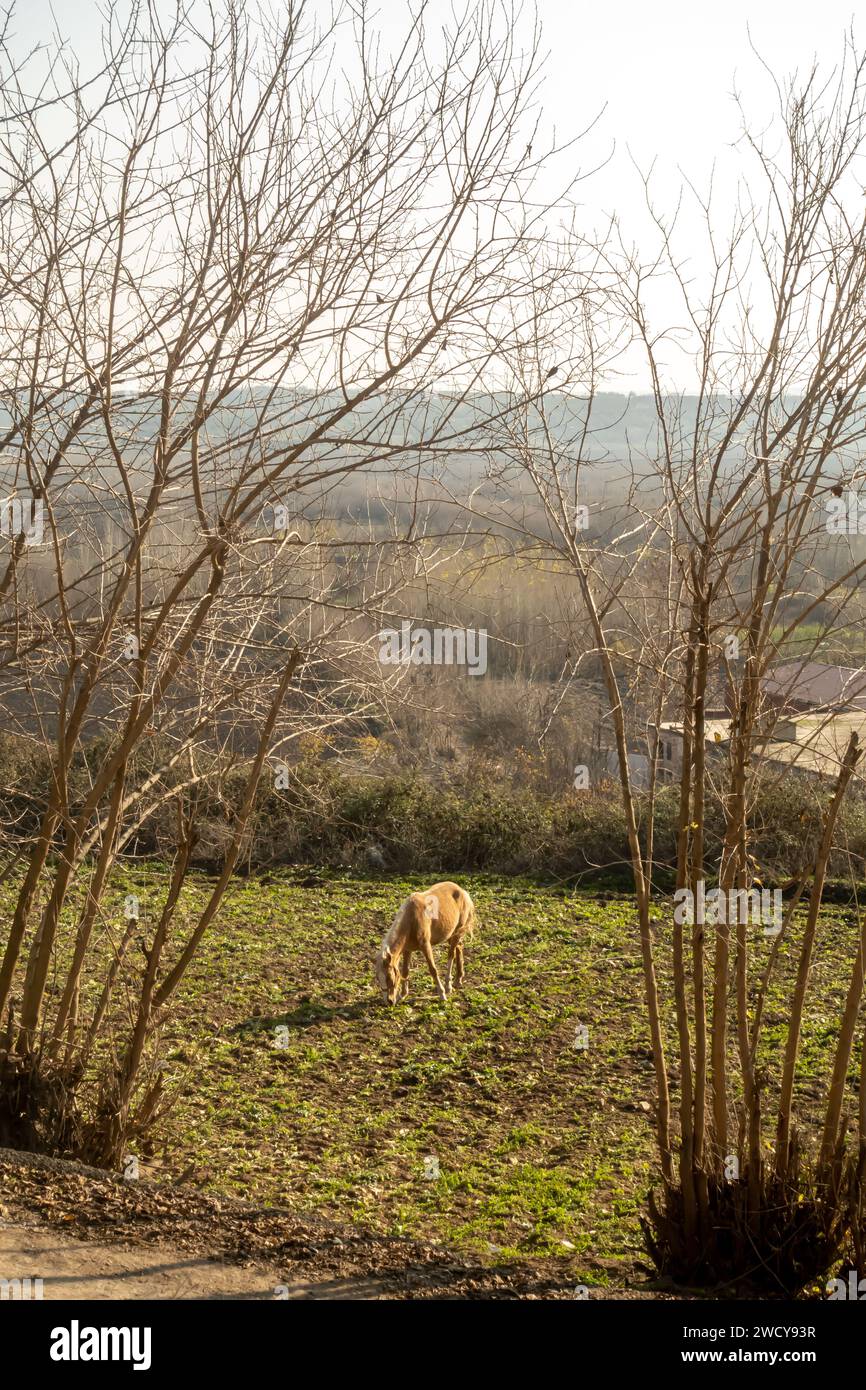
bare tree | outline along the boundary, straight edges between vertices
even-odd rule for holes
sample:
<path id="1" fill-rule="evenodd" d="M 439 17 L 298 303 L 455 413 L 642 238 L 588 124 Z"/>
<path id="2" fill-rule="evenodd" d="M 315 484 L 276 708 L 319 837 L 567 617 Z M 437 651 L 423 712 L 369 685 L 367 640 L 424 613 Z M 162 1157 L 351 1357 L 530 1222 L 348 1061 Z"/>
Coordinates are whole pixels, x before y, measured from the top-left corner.
<path id="1" fill-rule="evenodd" d="M 560 259 L 542 260 L 546 210 L 528 196 L 542 154 L 531 157 L 540 56 L 537 31 L 506 5 L 470 6 L 433 40 L 425 32 L 425 4 L 408 16 L 403 39 L 387 53 L 362 3 L 319 23 L 306 0 L 296 0 L 276 18 L 252 18 L 240 3 L 210 14 L 204 26 L 181 6 L 170 19 L 154 3 L 106 12 L 101 70 L 84 73 L 61 42 L 27 55 L 3 41 L 3 181 L 0 207 L 5 555 L 0 573 L 3 702 L 8 720 L 50 769 L 31 835 L 6 826 L 7 865 L 23 872 L 0 966 L 0 1016 L 3 1020 L 0 1134 L 5 1142 L 76 1149 L 110 1163 L 158 1114 L 164 1099 L 152 1047 L 161 1019 L 221 901 L 242 850 L 266 766 L 305 731 L 330 729 L 375 707 L 380 680 L 369 660 L 375 617 L 396 607 L 400 589 L 437 564 L 437 541 L 418 495 L 419 469 L 484 456 L 495 423 L 514 403 L 478 391 L 520 341 L 540 334 L 537 301 L 575 295 Z M 173 807 L 173 871 L 156 916 L 112 921 L 110 886 L 115 863 L 153 817 Z M 220 796 L 230 769 L 237 785 L 214 889 L 203 911 L 187 921 L 182 898 L 206 791 Z M 78 1098 L 97 1061 L 119 974 L 132 970 L 138 1000 L 99 1080 L 97 1109 L 84 1115 Z M 372 471 L 395 505 L 349 537 L 334 532 L 332 503 Z M 94 958 L 104 983 L 89 1017 L 82 985 Z M 73 922 L 67 914 L 83 875 L 87 892 Z"/>
<path id="2" fill-rule="evenodd" d="M 647 180 L 647 203 L 658 234 L 658 251 L 643 257 L 612 237 L 600 251 L 593 288 L 615 328 L 599 341 L 597 316 L 586 315 L 584 337 L 564 360 L 579 395 L 564 421 L 560 397 L 537 398 L 519 430 L 511 416 L 508 455 L 543 504 L 544 525 L 523 529 L 524 544 L 570 565 L 583 598 L 606 683 L 628 835 L 657 1091 L 656 1130 L 663 1189 L 645 1224 L 650 1248 L 661 1268 L 690 1280 L 737 1279 L 793 1291 L 823 1273 L 840 1251 L 847 1227 L 862 1230 L 863 1124 L 855 1121 L 852 1150 L 849 1075 L 863 987 L 862 928 L 833 1059 L 821 1143 L 813 1148 L 793 1120 L 798 1047 L 828 865 L 841 803 L 862 756 L 856 731 L 831 748 L 825 736 L 819 761 L 785 732 L 785 703 L 767 699 L 767 675 L 785 657 L 809 658 L 856 612 L 864 561 L 858 526 L 844 521 L 862 479 L 866 337 L 862 309 L 866 272 L 866 222 L 857 172 L 865 138 L 864 59 L 847 46 L 836 74 L 777 85 L 778 125 L 760 141 L 746 130 L 740 150 L 753 162 L 725 239 L 712 202 L 697 202 L 707 230 L 704 279 L 678 250 L 678 220 L 656 211 Z M 633 483 L 622 521 L 604 536 L 588 534 L 580 494 L 600 455 L 592 434 L 599 369 L 620 325 L 643 350 L 654 385 L 655 424 L 629 461 Z M 820 767 L 828 781 L 816 784 L 822 822 L 814 857 L 767 920 L 747 910 L 769 886 L 754 853 L 754 816 L 762 786 Z M 678 746 L 676 891 L 660 929 L 653 924 L 654 834 L 663 737 Z M 666 384 L 669 337 L 650 328 L 646 297 L 655 277 L 664 275 L 678 289 L 698 373 L 695 395 L 676 394 Z M 780 959 L 779 942 L 792 932 L 800 937 L 786 1045 L 780 1058 L 767 1053 L 763 1001 Z M 647 793 L 634 786 L 628 756 L 641 729 L 651 772 Z M 658 988 L 658 959 L 671 943 L 675 992 L 669 1004 Z M 767 1158 L 766 1111 L 776 1109 L 774 1155 Z M 526 393 L 522 362 L 515 358 L 515 391 Z M 679 1095 L 672 1091 L 670 1051 L 675 1055 Z M 700 909 L 709 891 L 714 911 Z"/>

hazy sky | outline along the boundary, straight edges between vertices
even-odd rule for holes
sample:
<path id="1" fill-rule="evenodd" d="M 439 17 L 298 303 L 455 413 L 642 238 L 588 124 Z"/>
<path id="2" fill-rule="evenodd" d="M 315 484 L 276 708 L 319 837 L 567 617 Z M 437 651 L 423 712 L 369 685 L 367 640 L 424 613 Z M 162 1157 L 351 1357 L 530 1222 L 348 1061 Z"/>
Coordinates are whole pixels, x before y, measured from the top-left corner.
<path id="1" fill-rule="evenodd" d="M 773 89 L 750 47 L 750 41 L 779 76 L 808 68 L 815 56 L 829 69 L 839 60 L 844 34 L 853 22 L 860 41 L 866 41 L 866 18 L 858 28 L 852 0 L 732 0 L 713 6 L 689 0 L 537 0 L 550 62 L 543 90 L 543 114 L 563 139 L 582 127 L 604 107 L 602 119 L 583 148 L 581 163 L 588 164 L 615 148 L 611 162 L 580 189 L 580 198 L 587 225 L 601 224 L 604 214 L 617 210 L 627 236 L 641 244 L 647 232 L 642 193 L 631 158 L 646 168 L 655 160 L 655 191 L 662 205 L 673 206 L 684 174 L 703 186 L 716 165 L 721 217 L 734 174 L 747 167 L 731 147 L 740 130 L 740 117 L 731 95 L 736 84 L 756 127 L 765 123 L 770 113 Z M 98 0 L 63 0 L 52 8 L 47 0 L 29 0 L 17 8 L 15 27 L 22 38 L 34 43 L 55 23 L 77 48 L 86 48 L 97 38 Z M 406 26 L 407 0 L 382 0 L 377 9 L 383 26 L 397 34 Z M 648 378 L 637 361 L 619 388 L 646 389 Z M 451 0 L 433 0 L 429 22 L 449 16 Z M 688 385 L 689 367 L 671 362 L 674 384 Z M 662 317 L 676 314 L 673 298 L 668 305 L 661 290 L 655 310 Z M 331 8 L 322 4 L 323 19 Z"/>
<path id="2" fill-rule="evenodd" d="M 559 3 L 555 0 L 541 0 L 540 10 L 551 51 L 551 80 L 545 91 L 561 122 L 570 118 L 575 111 L 607 103 L 605 125 L 620 143 L 627 143 L 644 162 L 656 156 L 671 168 L 678 164 L 698 176 L 738 132 L 738 115 L 730 96 L 735 85 L 755 98 L 756 111 L 769 91 L 748 40 L 778 74 L 809 67 L 814 56 L 831 64 L 839 57 L 842 39 L 856 12 L 850 0 L 750 0 L 732 0 L 715 5 L 675 0 L 610 0 L 606 3 Z"/>
<path id="3" fill-rule="evenodd" d="M 809 71 L 816 57 L 828 74 L 840 61 L 846 32 L 866 43 L 866 12 L 858 26 L 853 0 L 732 0 L 720 5 L 681 0 L 537 0 L 549 65 L 542 91 L 543 110 L 561 140 L 581 129 L 603 108 L 603 115 L 581 150 L 581 164 L 588 167 L 615 151 L 606 166 L 579 188 L 587 228 L 605 225 L 606 215 L 616 211 L 627 240 L 649 250 L 651 229 L 647 222 L 644 193 L 634 165 L 653 170 L 653 191 L 659 208 L 674 209 L 686 176 L 704 191 L 713 175 L 714 205 L 721 227 L 731 214 L 737 178 L 755 178 L 756 166 L 734 145 L 741 133 L 742 117 L 732 94 L 737 90 L 753 131 L 768 126 L 777 97 L 762 61 L 780 78 Z M 680 297 L 660 283 L 651 295 L 652 327 L 682 322 Z M 610 385 L 619 390 L 648 390 L 650 378 L 642 356 L 631 353 Z M 671 348 L 668 384 L 685 390 L 697 381 L 690 360 Z M 694 272 L 700 276 L 703 245 L 696 222 L 693 248 L 687 208 L 678 250 L 694 257 Z M 407 8 L 401 0 L 382 0 L 380 14 L 396 27 Z M 451 5 L 442 3 L 437 10 L 446 15 Z"/>

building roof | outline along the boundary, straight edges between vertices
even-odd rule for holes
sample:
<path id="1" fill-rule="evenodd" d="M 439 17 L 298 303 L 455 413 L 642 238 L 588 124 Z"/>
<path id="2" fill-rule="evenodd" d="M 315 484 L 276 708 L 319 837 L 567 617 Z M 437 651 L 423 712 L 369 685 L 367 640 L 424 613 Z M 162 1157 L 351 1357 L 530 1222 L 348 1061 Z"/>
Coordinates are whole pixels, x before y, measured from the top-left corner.
<path id="1" fill-rule="evenodd" d="M 866 711 L 866 670 L 808 660 L 793 660 L 778 665 L 762 679 L 762 692 L 772 700 L 796 706 L 817 709 L 838 709 L 846 707 Z"/>

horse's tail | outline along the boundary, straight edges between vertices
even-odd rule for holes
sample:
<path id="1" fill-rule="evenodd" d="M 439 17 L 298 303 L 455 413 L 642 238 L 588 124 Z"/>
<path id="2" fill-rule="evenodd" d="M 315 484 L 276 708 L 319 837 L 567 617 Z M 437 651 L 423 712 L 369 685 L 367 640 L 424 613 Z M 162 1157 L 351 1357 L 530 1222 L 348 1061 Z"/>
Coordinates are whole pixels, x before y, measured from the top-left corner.
<path id="1" fill-rule="evenodd" d="M 465 928 L 464 935 L 473 938 L 477 921 L 474 904 L 468 894 L 464 894 L 465 900 L 464 906 L 465 916 Z"/>

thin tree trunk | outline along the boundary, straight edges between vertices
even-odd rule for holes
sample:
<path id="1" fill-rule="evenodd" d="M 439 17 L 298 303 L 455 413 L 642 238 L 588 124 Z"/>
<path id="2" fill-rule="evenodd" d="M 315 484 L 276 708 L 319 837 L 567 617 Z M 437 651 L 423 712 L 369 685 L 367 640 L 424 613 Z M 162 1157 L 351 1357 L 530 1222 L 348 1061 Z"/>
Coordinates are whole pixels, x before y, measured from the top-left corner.
<path id="1" fill-rule="evenodd" d="M 789 1018 L 778 1112 L 775 1159 L 776 1173 L 783 1177 L 788 1166 L 794 1080 L 800 1044 L 803 1014 L 818 920 L 836 823 L 845 793 L 861 754 L 856 733 L 852 733 L 839 772 L 833 797 L 825 813 L 822 835 L 816 859 L 804 933 Z"/>

